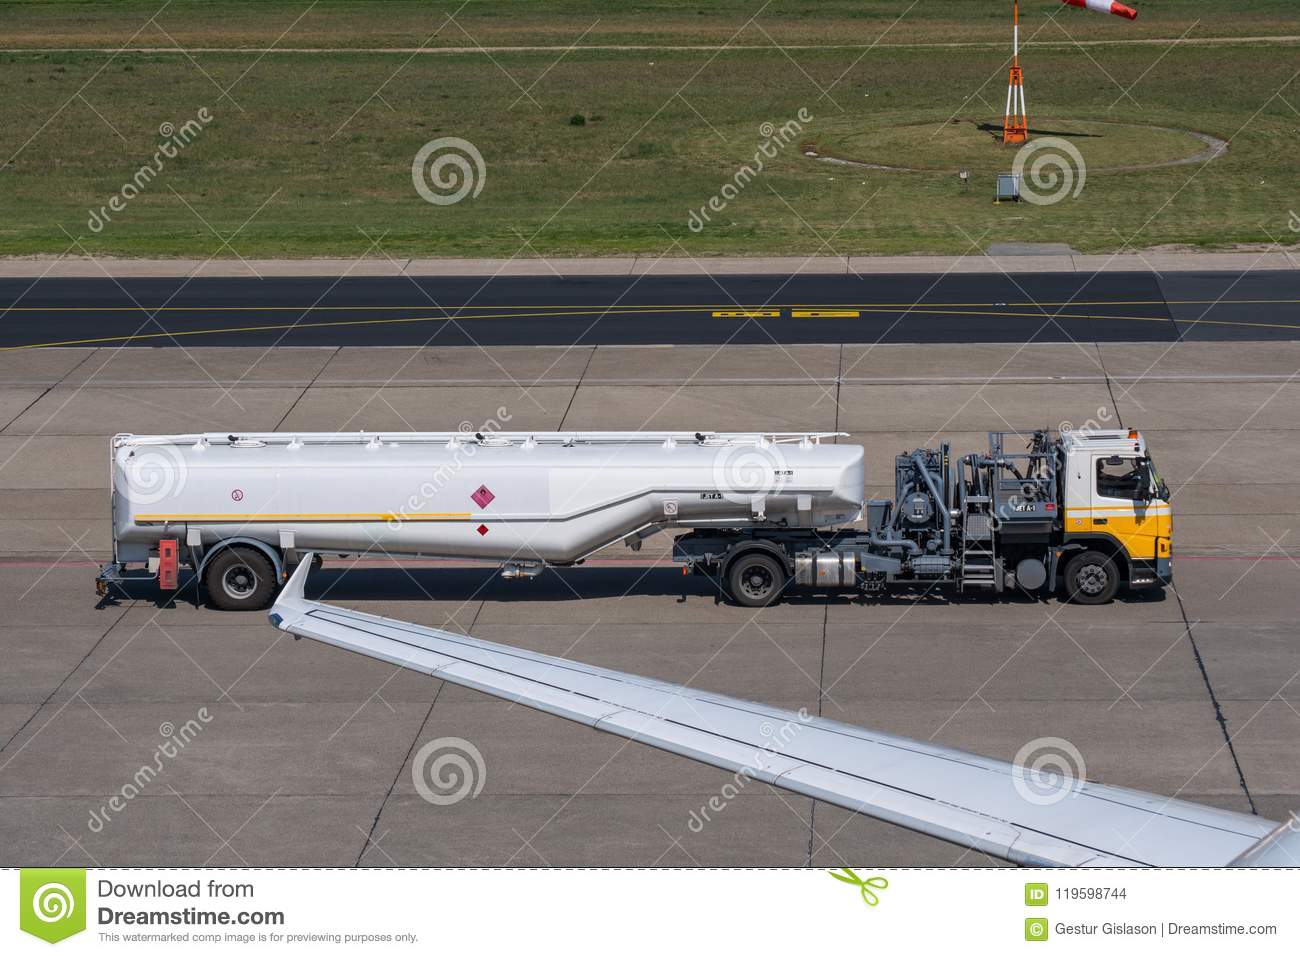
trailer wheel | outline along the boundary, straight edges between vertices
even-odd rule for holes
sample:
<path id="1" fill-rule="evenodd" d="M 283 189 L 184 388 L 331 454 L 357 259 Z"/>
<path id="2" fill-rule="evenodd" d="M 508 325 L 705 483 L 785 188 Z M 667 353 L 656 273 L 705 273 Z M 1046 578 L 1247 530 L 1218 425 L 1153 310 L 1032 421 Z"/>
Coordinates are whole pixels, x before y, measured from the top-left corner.
<path id="1" fill-rule="evenodd" d="M 783 567 L 775 558 L 765 554 L 752 552 L 738 557 L 729 566 L 727 578 L 728 590 L 733 600 L 744 607 L 762 607 L 775 603 L 785 588 L 787 576 Z"/>
<path id="2" fill-rule="evenodd" d="M 1067 597 L 1071 602 L 1089 605 L 1103 604 L 1112 600 L 1118 589 L 1120 576 L 1113 560 L 1102 552 L 1089 550 L 1074 557 L 1067 564 L 1064 575 Z"/>
<path id="3" fill-rule="evenodd" d="M 243 547 L 230 547 L 222 550 L 210 561 L 204 571 L 204 586 L 211 604 L 220 610 L 243 611 L 259 610 L 269 605 L 277 586 L 274 568 L 269 560 L 257 550 Z"/>

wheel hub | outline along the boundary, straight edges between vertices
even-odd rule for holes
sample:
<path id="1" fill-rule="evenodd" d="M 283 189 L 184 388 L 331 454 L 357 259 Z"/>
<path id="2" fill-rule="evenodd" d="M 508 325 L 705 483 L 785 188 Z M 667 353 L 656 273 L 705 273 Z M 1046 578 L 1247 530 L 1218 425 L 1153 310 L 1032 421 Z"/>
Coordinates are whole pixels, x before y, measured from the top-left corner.
<path id="1" fill-rule="evenodd" d="M 760 566 L 755 566 L 746 573 L 743 579 L 746 590 L 754 597 L 761 596 L 771 587 L 772 579 L 767 569 Z"/>
<path id="2" fill-rule="evenodd" d="M 252 569 L 244 565 L 235 565 L 225 571 L 222 580 L 223 589 L 233 598 L 240 599 L 248 598 L 255 590 L 257 585 L 257 576 Z"/>
<path id="3" fill-rule="evenodd" d="M 1101 594 L 1107 584 L 1109 576 L 1105 568 L 1095 564 L 1090 564 L 1081 568 L 1076 577 L 1079 590 L 1091 595 Z"/>

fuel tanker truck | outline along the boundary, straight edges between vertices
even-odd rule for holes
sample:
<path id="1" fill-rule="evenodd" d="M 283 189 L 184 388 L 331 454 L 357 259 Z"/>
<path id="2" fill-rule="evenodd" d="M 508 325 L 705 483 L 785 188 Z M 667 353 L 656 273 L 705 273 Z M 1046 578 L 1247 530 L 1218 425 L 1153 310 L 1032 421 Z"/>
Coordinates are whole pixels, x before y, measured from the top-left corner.
<path id="1" fill-rule="evenodd" d="M 99 591 L 136 579 L 156 579 L 163 591 L 177 590 L 181 568 L 193 570 L 213 606 L 236 611 L 265 607 L 303 553 L 451 558 L 498 563 L 505 578 L 532 579 L 549 566 L 575 566 L 605 547 L 622 542 L 634 549 L 658 531 L 677 533 L 672 557 L 688 573 L 709 576 L 736 604 L 767 606 L 795 589 L 877 595 L 893 589 L 1052 593 L 1082 604 L 1107 603 L 1120 588 L 1157 588 L 1172 581 L 1170 497 L 1137 430 L 990 432 L 988 450 L 956 455 L 946 443 L 896 455 L 893 498 L 866 498 L 865 451 L 841 433 L 596 432 L 120 434 L 111 439 L 112 561 L 99 571 Z"/>

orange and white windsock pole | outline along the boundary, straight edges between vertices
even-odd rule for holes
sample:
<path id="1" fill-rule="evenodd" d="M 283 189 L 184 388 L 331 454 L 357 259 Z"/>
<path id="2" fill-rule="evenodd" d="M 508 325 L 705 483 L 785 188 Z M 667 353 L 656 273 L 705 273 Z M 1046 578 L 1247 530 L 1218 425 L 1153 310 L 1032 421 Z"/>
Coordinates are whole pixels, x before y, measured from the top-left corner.
<path id="1" fill-rule="evenodd" d="M 1126 18 L 1130 20 L 1135 20 L 1138 12 L 1132 8 L 1113 0 L 1060 0 L 1065 4 L 1090 10 L 1095 12 L 1108 13 Z"/>
<path id="2" fill-rule="evenodd" d="M 1013 53 L 1004 118 L 1003 144 L 1024 143 L 1028 138 L 1028 129 L 1024 98 L 1023 76 L 1018 58 L 1018 0 L 1013 0 Z"/>

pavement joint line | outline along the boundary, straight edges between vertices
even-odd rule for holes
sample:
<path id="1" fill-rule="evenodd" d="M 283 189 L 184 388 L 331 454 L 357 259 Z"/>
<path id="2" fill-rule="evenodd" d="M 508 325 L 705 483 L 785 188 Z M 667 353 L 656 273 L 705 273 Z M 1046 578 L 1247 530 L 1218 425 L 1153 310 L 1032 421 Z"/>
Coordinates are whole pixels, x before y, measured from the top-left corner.
<path id="1" fill-rule="evenodd" d="M 824 607 L 822 623 L 819 662 L 817 713 L 818 718 L 823 717 L 823 703 L 826 692 L 825 678 L 826 653 L 829 619 L 829 605 Z M 808 868 L 813 865 L 814 847 L 816 832 L 816 821 L 817 799 L 812 799 L 808 824 L 809 832 L 807 863 Z M 837 428 L 838 426 L 838 401 L 837 403 Z"/>
<path id="2" fill-rule="evenodd" d="M 105 639 L 122 620 L 134 605 L 134 601 L 123 605 L 121 612 L 108 626 L 85 653 L 40 703 L 32 713 L 8 738 L 0 747 L 0 754 L 17 740 L 26 729 L 55 697 L 93 654 Z M 74 697 L 81 695 L 79 690 Z"/>
<path id="3" fill-rule="evenodd" d="M 1214 688 L 1193 631 L 1193 626 L 1188 617 L 1182 596 L 1176 586 L 1171 588 L 1186 629 L 1190 647 L 1214 712 L 1215 721 L 1219 726 L 1224 738 L 1224 742 L 1237 773 L 1239 784 L 1247 800 L 1251 813 L 1255 815 L 1260 814 L 1246 780 L 1244 771 L 1234 745 L 1220 701 Z"/>
<path id="4" fill-rule="evenodd" d="M 100 348 L 93 348 L 88 350 L 85 356 L 71 367 L 53 383 L 56 386 L 63 386 L 73 374 L 80 370 L 94 358 L 100 354 L 104 350 Z M 102 365 L 89 377 L 93 379 L 103 369 Z"/>
<path id="5" fill-rule="evenodd" d="M 310 392 L 323 372 L 342 350 L 343 346 L 337 346 L 334 351 L 318 369 L 315 374 L 298 395 L 278 421 L 276 427 L 276 431 L 282 430 L 286 421 L 304 397 Z"/>
<path id="6" fill-rule="evenodd" d="M 557 431 L 564 431 L 564 422 L 566 421 L 584 381 L 587 372 L 595 356 L 599 346 L 595 346 L 591 348 L 587 359 L 570 396 L 564 412 L 561 417 Z"/>
<path id="7" fill-rule="evenodd" d="M 373 842 L 377 848 L 379 844 L 373 840 L 383 812 L 399 781 L 408 761 L 410 761 L 421 738 L 430 720 L 437 701 L 446 685 L 445 681 L 437 681 L 431 701 L 423 719 L 417 728 L 405 753 L 398 763 L 396 772 L 376 811 L 368 831 L 363 831 L 365 840 L 352 867 L 359 867 L 369 847 Z"/>
<path id="8" fill-rule="evenodd" d="M 51 384 L 44 387 L 39 394 L 0 427 L 0 433 L 4 432 L 30 410 L 47 396 L 58 384 Z"/>

